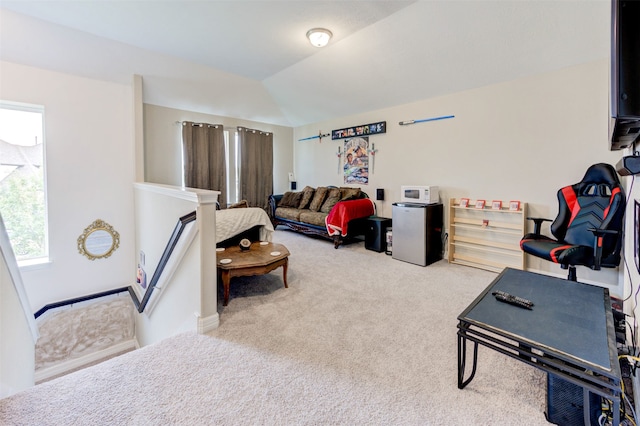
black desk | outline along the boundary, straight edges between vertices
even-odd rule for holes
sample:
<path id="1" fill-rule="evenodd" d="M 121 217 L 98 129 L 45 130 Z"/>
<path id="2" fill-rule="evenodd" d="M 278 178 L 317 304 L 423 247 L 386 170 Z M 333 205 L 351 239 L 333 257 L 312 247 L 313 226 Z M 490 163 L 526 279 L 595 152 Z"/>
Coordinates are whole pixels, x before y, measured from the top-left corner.
<path id="1" fill-rule="evenodd" d="M 514 269 L 506 268 L 476 299 L 458 318 L 458 386 L 461 390 L 472 380 L 476 371 L 478 343 L 558 376 L 612 401 L 614 414 L 613 424 L 618 426 L 621 397 L 621 375 L 618 361 L 611 305 L 608 289 Z M 497 301 L 491 293 L 497 289 L 534 302 L 533 310 L 529 310 Z M 465 381 L 466 353 L 466 341 L 473 341 L 473 363 L 470 375 Z"/>

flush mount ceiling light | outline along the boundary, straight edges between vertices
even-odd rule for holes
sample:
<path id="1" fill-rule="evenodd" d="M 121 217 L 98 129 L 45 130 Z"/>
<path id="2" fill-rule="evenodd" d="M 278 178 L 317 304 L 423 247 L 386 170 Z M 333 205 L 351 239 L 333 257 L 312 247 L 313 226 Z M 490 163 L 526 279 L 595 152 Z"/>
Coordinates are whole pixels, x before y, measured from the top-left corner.
<path id="1" fill-rule="evenodd" d="M 316 47 L 323 47 L 327 45 L 332 35 L 331 31 L 323 28 L 314 28 L 309 30 L 306 35 L 312 45 Z"/>

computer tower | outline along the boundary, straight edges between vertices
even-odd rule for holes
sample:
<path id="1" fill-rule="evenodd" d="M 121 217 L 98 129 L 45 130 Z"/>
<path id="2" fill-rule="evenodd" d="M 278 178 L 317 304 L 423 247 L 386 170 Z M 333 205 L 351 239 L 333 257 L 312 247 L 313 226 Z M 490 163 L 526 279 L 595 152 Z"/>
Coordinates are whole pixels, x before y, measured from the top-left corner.
<path id="1" fill-rule="evenodd" d="M 584 411 L 584 392 L 582 387 L 578 385 L 563 379 L 556 375 L 548 373 L 547 378 L 547 393 L 546 410 L 545 415 L 548 422 L 561 426 L 589 426 L 589 423 L 585 422 Z M 589 392 L 590 423 L 594 426 L 598 425 L 598 418 L 601 413 L 601 396 Z"/>
<path id="2" fill-rule="evenodd" d="M 386 234 L 387 228 L 390 228 L 392 224 L 392 219 L 380 217 L 369 217 L 367 220 L 367 227 L 365 233 L 365 249 L 381 252 L 386 251 Z"/>

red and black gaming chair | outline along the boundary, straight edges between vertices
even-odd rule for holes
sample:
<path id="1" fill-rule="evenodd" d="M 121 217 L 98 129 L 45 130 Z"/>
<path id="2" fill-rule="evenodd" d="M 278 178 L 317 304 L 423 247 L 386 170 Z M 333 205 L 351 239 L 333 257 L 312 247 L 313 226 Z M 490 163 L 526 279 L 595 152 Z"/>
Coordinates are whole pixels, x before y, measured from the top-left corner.
<path id="1" fill-rule="evenodd" d="M 581 182 L 563 188 L 558 191 L 559 213 L 550 226 L 550 230 L 555 239 L 540 234 L 542 222 L 552 220 L 539 218 L 526 218 L 534 221 L 534 232 L 524 236 L 520 243 L 522 250 L 527 253 L 561 265 L 561 269 L 569 269 L 568 279 L 576 281 L 576 265 L 588 266 L 595 271 L 603 267 L 615 268 L 620 264 L 623 222 L 626 201 L 625 196 L 615 169 L 609 164 L 600 163 L 590 166 Z"/>

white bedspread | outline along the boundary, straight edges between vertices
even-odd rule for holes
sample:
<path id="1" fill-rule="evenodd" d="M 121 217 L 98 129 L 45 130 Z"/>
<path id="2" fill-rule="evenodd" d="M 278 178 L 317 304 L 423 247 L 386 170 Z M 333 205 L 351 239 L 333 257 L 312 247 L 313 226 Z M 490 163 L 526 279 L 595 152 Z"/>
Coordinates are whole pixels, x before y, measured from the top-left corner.
<path id="1" fill-rule="evenodd" d="M 220 210 L 216 210 L 216 243 L 223 241 L 249 229 L 260 224 L 259 237 L 261 241 L 271 241 L 274 230 L 273 226 L 267 214 L 263 209 L 255 207 L 239 208 Z"/>

